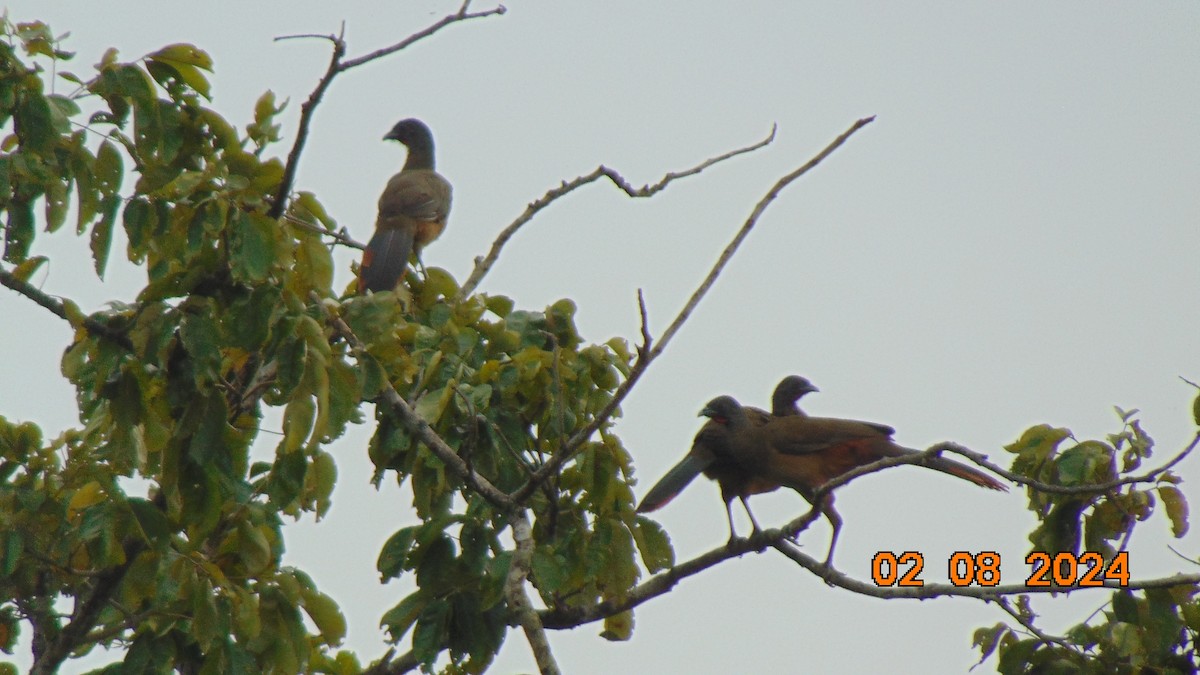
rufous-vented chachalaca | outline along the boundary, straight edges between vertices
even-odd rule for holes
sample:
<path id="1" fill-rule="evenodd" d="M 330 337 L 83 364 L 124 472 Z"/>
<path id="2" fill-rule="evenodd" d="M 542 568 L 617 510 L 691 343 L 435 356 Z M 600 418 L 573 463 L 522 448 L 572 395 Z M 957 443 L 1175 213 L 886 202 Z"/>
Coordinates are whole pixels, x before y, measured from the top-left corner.
<path id="1" fill-rule="evenodd" d="M 806 394 L 821 391 L 807 379 L 798 375 L 790 375 L 781 380 L 774 392 L 772 399 L 772 416 L 784 416 L 793 415 L 803 417 L 808 417 L 797 405 L 798 400 Z M 867 425 L 888 436 L 894 435 L 895 431 L 893 427 L 884 424 L 864 421 L 858 421 L 858 423 Z M 744 406 L 747 411 L 756 410 L 755 408 Z M 751 422 L 755 421 L 753 414 L 748 412 L 751 417 Z"/>
<path id="2" fill-rule="evenodd" d="M 726 509 L 731 541 L 737 537 L 732 518 L 732 502 L 735 497 L 740 500 L 751 521 L 755 533 L 760 529 L 746 499 L 751 495 L 769 492 L 779 488 L 780 484 L 764 477 L 751 475 L 724 452 L 718 453 L 713 449 L 723 447 L 728 430 L 710 419 L 698 433 L 688 454 L 650 489 L 636 509 L 640 513 L 653 511 L 664 506 L 680 492 L 700 473 L 718 483 Z M 795 375 L 786 377 L 777 385 L 772 397 L 772 413 L 753 407 L 744 407 L 745 412 L 752 425 L 765 425 L 773 415 L 803 415 L 795 403 L 807 393 L 818 391 L 807 379 Z"/>
<path id="3" fill-rule="evenodd" d="M 721 396 L 710 401 L 701 412 L 726 433 L 710 432 L 705 446 L 716 462 L 731 461 L 755 479 L 765 479 L 794 489 L 812 504 L 817 488 L 854 468 L 886 457 L 898 457 L 919 452 L 896 444 L 890 439 L 891 433 L 869 424 L 851 420 L 797 416 L 773 416 L 764 424 L 755 424 L 746 409 L 730 396 Z M 1006 491 L 1005 485 L 987 474 L 953 460 L 932 455 L 919 464 L 946 473 L 990 489 Z M 833 494 L 826 494 L 822 500 L 820 510 L 830 522 L 833 530 L 825 564 L 830 565 L 842 522 L 833 505 Z"/>
<path id="4" fill-rule="evenodd" d="M 379 200 L 375 232 L 364 252 L 359 274 L 358 291 L 363 294 L 368 290 L 376 292 L 394 290 L 406 270 L 410 255 L 415 252 L 419 262 L 421 249 L 441 234 L 445 227 L 451 204 L 452 188 L 448 181 L 435 171 L 433 136 L 428 127 L 419 120 L 410 118 L 398 122 L 383 139 L 399 141 L 408 148 L 407 159 L 401 170 L 390 179 Z"/>

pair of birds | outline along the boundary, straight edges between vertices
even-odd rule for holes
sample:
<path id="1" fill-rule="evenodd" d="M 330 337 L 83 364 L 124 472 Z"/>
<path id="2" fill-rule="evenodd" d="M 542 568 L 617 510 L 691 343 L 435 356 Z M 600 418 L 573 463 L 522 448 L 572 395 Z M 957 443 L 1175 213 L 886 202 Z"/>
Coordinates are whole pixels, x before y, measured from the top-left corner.
<path id="1" fill-rule="evenodd" d="M 883 424 L 841 419 L 808 417 L 796 404 L 805 395 L 819 390 L 806 379 L 796 375 L 785 377 L 773 392 L 771 412 L 743 406 L 730 396 L 720 396 L 710 401 L 699 414 L 709 418 L 695 438 L 690 452 L 649 490 L 637 508 L 637 513 L 651 512 L 667 504 L 700 473 L 718 483 L 726 508 L 731 541 L 737 537 L 732 514 L 732 499 L 740 499 L 757 533 L 760 528 L 747 502 L 749 496 L 789 486 L 813 504 L 818 488 L 848 471 L 886 457 L 898 457 L 918 453 L 893 443 L 894 428 Z M 1007 487 L 989 475 L 958 462 L 937 455 L 922 460 L 919 464 L 991 489 L 1007 492 Z M 825 564 L 831 563 L 842 521 L 834 507 L 832 493 L 822 497 L 819 509 L 833 527 Z"/>

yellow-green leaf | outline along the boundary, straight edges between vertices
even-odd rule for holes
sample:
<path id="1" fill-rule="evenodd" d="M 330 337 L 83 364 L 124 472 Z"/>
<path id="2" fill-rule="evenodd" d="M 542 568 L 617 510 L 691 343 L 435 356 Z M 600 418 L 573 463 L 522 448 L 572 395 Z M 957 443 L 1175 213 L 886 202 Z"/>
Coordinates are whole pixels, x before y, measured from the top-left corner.
<path id="1" fill-rule="evenodd" d="M 1173 486 L 1160 486 L 1157 490 L 1172 524 L 1173 535 L 1177 538 L 1182 538 L 1189 529 L 1188 517 L 1189 511 L 1187 500 L 1179 489 Z"/>
<path id="2" fill-rule="evenodd" d="M 47 262 L 48 258 L 44 256 L 35 256 L 26 260 L 16 267 L 12 273 L 14 277 L 23 282 L 27 282 L 41 265 Z"/>
<path id="3" fill-rule="evenodd" d="M 340 643 L 346 634 L 346 621 L 337 604 L 328 596 L 316 590 L 303 589 L 301 593 L 304 610 L 313 621 L 321 635 L 325 644 L 333 646 Z"/>
<path id="4" fill-rule="evenodd" d="M 103 501 L 105 497 L 101 485 L 96 481 L 91 481 L 80 488 L 73 494 L 68 504 L 68 517 L 72 518 L 85 509 Z"/>
<path id="5" fill-rule="evenodd" d="M 632 636 L 634 620 L 631 610 L 606 618 L 604 622 L 604 629 L 600 635 L 609 641 L 626 641 Z"/>
<path id="6" fill-rule="evenodd" d="M 294 452 L 302 446 L 312 428 L 316 407 L 313 398 L 307 394 L 302 394 L 292 399 L 286 409 L 284 419 L 284 448 L 286 452 Z"/>
<path id="7" fill-rule="evenodd" d="M 146 56 L 150 59 L 171 61 L 195 66 L 212 72 L 212 58 L 205 51 L 191 44 L 185 43 L 175 43 L 162 48 Z"/>

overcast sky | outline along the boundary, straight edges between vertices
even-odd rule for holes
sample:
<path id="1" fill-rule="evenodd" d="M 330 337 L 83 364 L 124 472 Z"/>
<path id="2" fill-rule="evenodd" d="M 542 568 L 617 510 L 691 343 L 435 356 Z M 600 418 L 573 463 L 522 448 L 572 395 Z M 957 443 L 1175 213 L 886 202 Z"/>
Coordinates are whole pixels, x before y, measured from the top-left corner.
<path id="1" fill-rule="evenodd" d="M 566 296 L 579 302 L 578 327 L 591 342 L 638 335 L 636 290 L 645 289 L 653 331 L 662 332 L 765 190 L 862 116 L 879 117 L 817 170 L 793 185 L 772 206 L 677 340 L 628 398 L 617 431 L 637 462 L 640 495 L 688 450 L 703 402 L 722 392 L 762 406 L 780 376 L 801 372 L 823 390 L 805 401 L 811 413 L 876 420 L 897 427 L 897 441 L 914 448 L 952 439 L 1008 464 L 1002 448 L 1035 423 L 1069 427 L 1082 440 L 1119 430 L 1112 407 L 1138 408 L 1163 460 L 1189 440 L 1192 391 L 1178 376 L 1200 381 L 1200 129 L 1200 4 L 1104 2 L 514 2 L 507 15 L 460 24 L 406 51 L 339 76 L 316 115 L 296 188 L 315 191 L 333 216 L 359 240 L 370 238 L 378 193 L 403 160 L 403 149 L 379 139 L 401 117 L 420 116 L 434 129 L 439 169 L 455 186 L 449 229 L 423 256 L 463 280 L 501 228 L 550 187 L 605 163 L 639 185 L 763 137 L 778 123 L 776 143 L 681 182 L 652 200 L 630 200 L 606 184 L 594 184 L 548 209 L 515 238 L 481 289 L 533 310 Z M 834 589 L 771 551 L 724 563 L 638 609 L 633 640 L 608 644 L 596 624 L 549 636 L 565 673 L 964 672 L 978 659 L 970 644 L 972 630 L 1009 618 L 997 608 L 968 600 L 880 601 Z M 20 0 L 6 3 L 11 21 L 46 20 L 78 55 L 70 69 L 86 77 L 108 46 L 129 61 L 169 43 L 191 41 L 214 56 L 213 107 L 239 127 L 251 120 L 253 103 L 265 89 L 289 99 L 280 156 L 290 147 L 300 106 L 329 62 L 327 42 L 271 40 L 281 34 L 337 32 L 343 19 L 350 57 L 392 44 L 458 8 L 455 2 L 110 3 Z M 922 552 L 927 582 L 946 582 L 945 562 L 953 551 L 999 551 L 1006 583 L 1023 580 L 1031 519 L 1021 491 L 999 495 L 930 471 L 905 466 L 859 480 L 837 493 L 844 525 L 835 564 L 863 580 L 876 550 Z M 341 475 L 329 518 L 287 527 L 287 563 L 302 567 L 340 603 L 350 622 L 349 644 L 366 664 L 384 652 L 377 618 L 409 591 L 408 580 L 380 587 L 373 563 L 386 536 L 413 520 L 407 491 L 369 487 L 368 426 L 353 429 L 333 450 Z M 0 415 L 39 423 L 50 438 L 77 421 L 73 393 L 57 370 L 71 333 L 65 323 L 12 292 L 0 291 Z M 92 274 L 87 241 L 67 229 L 38 239 L 34 252 L 54 258 L 35 280 L 48 292 L 73 297 L 88 311 L 134 297 L 145 273 L 113 257 L 104 284 Z M 723 543 L 728 533 L 716 485 L 700 480 L 658 514 L 682 561 Z M 1131 543 L 1130 570 L 1140 579 L 1190 568 L 1165 547 L 1200 555 L 1195 534 L 1173 542 L 1165 517 L 1141 525 Z M 1106 592 L 1035 601 L 1049 631 L 1061 632 L 1104 604 Z M 808 507 L 797 494 L 781 491 L 754 500 L 760 523 L 778 526 Z M 534 670 L 525 638 L 512 631 L 494 672 Z M 822 522 L 800 537 L 805 552 L 820 558 L 829 540 Z M 339 248 L 336 285 L 349 284 L 352 253 Z M 1179 467 L 1187 494 L 1200 475 L 1194 456 Z"/>

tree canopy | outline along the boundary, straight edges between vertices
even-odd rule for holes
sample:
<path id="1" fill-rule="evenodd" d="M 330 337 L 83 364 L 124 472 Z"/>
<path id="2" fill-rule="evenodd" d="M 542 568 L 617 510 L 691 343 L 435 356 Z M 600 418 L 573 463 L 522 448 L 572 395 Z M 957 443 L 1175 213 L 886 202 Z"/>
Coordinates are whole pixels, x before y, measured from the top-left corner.
<path id="1" fill-rule="evenodd" d="M 960 596 L 996 603 L 1013 618 L 974 633 L 982 659 L 995 658 L 1001 672 L 1195 672 L 1200 615 L 1195 574 L 1144 580 L 1121 564 L 1133 528 L 1159 512 L 1180 538 L 1188 529 L 1188 506 L 1173 467 L 1194 448 L 1200 436 L 1159 465 L 1146 464 L 1155 447 L 1133 411 L 1121 411 L 1118 430 L 1104 439 L 1077 440 L 1068 430 L 1038 423 L 1008 447 L 1007 468 L 953 444 L 929 449 L 971 460 L 1024 488 L 1038 524 L 1029 536 L 1032 551 L 1046 553 L 1046 581 L 993 585 L 972 572 L 964 585 L 868 582 L 821 565 L 792 543 L 817 512 L 681 563 L 657 522 L 634 512 L 633 459 L 614 428 L 626 396 L 684 323 L 757 220 L 779 193 L 872 121 L 858 120 L 821 152 L 766 190 L 710 274 L 663 335 L 651 336 L 642 305 L 642 335 L 590 344 L 579 335 L 570 298 L 534 310 L 477 289 L 513 233 L 551 203 L 587 183 L 607 180 L 632 197 L 651 197 L 672 183 L 772 140 L 725 153 L 640 189 L 606 166 L 550 190 L 510 225 L 463 283 L 438 266 L 410 276 L 401 290 L 362 296 L 334 285 L 333 246 L 362 247 L 340 228 L 316 195 L 293 186 L 315 110 L 335 76 L 456 23 L 499 13 L 464 8 L 389 49 L 347 60 L 344 41 L 333 35 L 331 64 L 304 105 L 297 137 L 284 139 L 277 119 L 285 107 L 267 91 L 241 129 L 209 107 L 212 60 L 198 45 L 172 44 L 128 62 L 111 50 L 93 71 L 70 71 L 72 55 L 44 23 L 5 23 L 0 51 L 0 208 L 6 221 L 0 283 L 71 325 L 60 368 L 76 391 L 80 426 L 51 431 L 0 415 L 0 648 L 10 654 L 23 639 L 31 645 L 35 672 L 54 672 L 73 656 L 106 647 L 114 663 L 103 672 L 402 672 L 415 668 L 481 673 L 513 629 L 521 629 L 542 672 L 555 672 L 552 631 L 598 621 L 613 641 L 631 637 L 635 608 L 668 592 L 679 581 L 752 551 L 782 554 L 834 586 L 886 598 Z M 287 519 L 328 512 L 338 471 L 333 446 L 354 423 L 375 426 L 368 454 L 377 483 L 394 480 L 406 486 L 420 524 L 398 529 L 375 555 L 382 580 L 410 575 L 417 589 L 379 618 L 392 640 L 375 655 L 339 650 L 347 628 L 336 598 L 321 591 L 306 571 L 280 563 Z M 67 226 L 87 240 L 97 277 L 106 274 L 116 227 L 125 233 L 127 259 L 146 273 L 139 292 L 88 314 L 69 298 L 50 297 L 31 282 L 48 258 L 33 253 L 38 236 Z M 1086 590 L 1085 569 L 1111 591 L 1111 604 L 1061 637 L 1041 631 L 1029 604 L 1030 594 Z M 272 461 L 251 461 L 250 447 L 267 432 L 260 424 L 269 409 L 283 411 Z M 883 462 L 826 486 L 829 492 L 855 476 L 902 462 Z"/>

